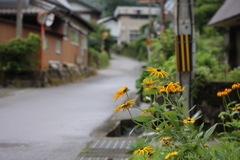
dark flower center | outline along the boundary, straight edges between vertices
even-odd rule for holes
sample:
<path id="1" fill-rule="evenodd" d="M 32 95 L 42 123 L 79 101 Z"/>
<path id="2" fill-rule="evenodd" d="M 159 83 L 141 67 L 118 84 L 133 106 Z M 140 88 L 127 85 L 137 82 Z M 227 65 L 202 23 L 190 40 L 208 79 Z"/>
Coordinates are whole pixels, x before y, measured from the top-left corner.
<path id="1" fill-rule="evenodd" d="M 159 69 L 156 70 L 159 72 L 161 72 L 161 70 Z"/>

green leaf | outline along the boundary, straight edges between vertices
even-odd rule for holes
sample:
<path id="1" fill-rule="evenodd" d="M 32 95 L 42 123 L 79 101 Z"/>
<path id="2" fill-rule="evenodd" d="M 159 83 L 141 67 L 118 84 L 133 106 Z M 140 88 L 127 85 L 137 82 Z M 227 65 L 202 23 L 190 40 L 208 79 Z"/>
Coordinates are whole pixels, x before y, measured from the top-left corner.
<path id="1" fill-rule="evenodd" d="M 196 121 L 202 117 L 202 115 L 198 116 L 196 119 L 195 117 L 195 121 Z"/>
<path id="2" fill-rule="evenodd" d="M 148 91 L 143 92 L 145 93 L 143 94 L 151 94 L 149 95 L 157 93 L 159 91 L 156 89 L 152 89 Z"/>
<path id="3" fill-rule="evenodd" d="M 179 127 L 178 118 L 176 115 L 176 111 L 166 111 L 168 112 L 164 112 L 163 115 L 166 115 L 170 117 L 170 118 L 169 122 L 170 120 L 170 124 L 171 122 L 174 127 Z"/>
<path id="4" fill-rule="evenodd" d="M 199 132 L 203 129 L 204 125 L 204 121 L 199 128 Z"/>
<path id="5" fill-rule="evenodd" d="M 162 129 L 163 128 L 165 124 L 163 123 L 162 123 L 156 127 L 159 128 L 161 131 Z"/>
<path id="6" fill-rule="evenodd" d="M 228 157 L 225 153 L 215 150 L 215 155 L 216 159 L 225 160 L 229 159 L 228 158 Z"/>
<path id="7" fill-rule="evenodd" d="M 226 112 L 222 112 L 217 116 L 220 117 L 221 117 L 227 114 Z"/>
<path id="8" fill-rule="evenodd" d="M 160 105 L 156 102 L 153 102 L 153 106 L 156 108 L 160 107 L 158 106 Z"/>
<path id="9" fill-rule="evenodd" d="M 182 113 L 184 113 L 186 109 L 186 106 L 183 106 L 181 110 Z"/>
<path id="10" fill-rule="evenodd" d="M 237 103 L 237 101 L 233 101 L 227 104 L 228 107 L 233 104 Z"/>
<path id="11" fill-rule="evenodd" d="M 129 136 L 131 135 L 133 131 L 139 127 L 141 126 L 139 125 L 137 125 L 130 131 Z"/>
<path id="12" fill-rule="evenodd" d="M 195 105 L 187 112 L 189 113 L 197 106 Z"/>
<path id="13" fill-rule="evenodd" d="M 199 138 L 203 135 L 203 132 L 199 132 L 201 133 L 198 133 L 196 137 Z"/>
<path id="14" fill-rule="evenodd" d="M 233 112 L 232 111 L 231 116 L 233 116 L 238 113 L 240 112 L 237 110 Z"/>
<path id="15" fill-rule="evenodd" d="M 163 105 L 162 105 L 158 108 L 162 109 L 168 106 L 171 106 L 169 104 L 165 104 Z"/>
<path id="16" fill-rule="evenodd" d="M 205 132 L 203 139 L 203 143 L 205 144 L 206 142 L 212 134 L 218 124 L 217 123 L 214 125 Z"/>
<path id="17" fill-rule="evenodd" d="M 135 120 L 139 122 L 146 122 L 151 120 L 155 117 L 149 116 L 136 116 L 138 117 L 134 117 L 133 120 Z"/>
<path id="18" fill-rule="evenodd" d="M 180 104 L 186 101 L 188 98 L 186 97 L 181 96 L 178 100 L 178 104 L 179 102 Z"/>

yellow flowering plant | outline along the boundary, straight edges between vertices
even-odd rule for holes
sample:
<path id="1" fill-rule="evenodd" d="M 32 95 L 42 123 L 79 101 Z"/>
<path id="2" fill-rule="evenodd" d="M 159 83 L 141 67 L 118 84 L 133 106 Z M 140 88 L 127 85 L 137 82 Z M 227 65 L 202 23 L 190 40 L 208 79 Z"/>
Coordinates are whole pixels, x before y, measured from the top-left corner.
<path id="1" fill-rule="evenodd" d="M 220 118 L 221 118 L 224 131 L 223 133 L 219 133 L 223 135 L 224 133 L 227 137 L 231 137 L 228 134 L 230 133 L 226 131 L 226 127 L 230 128 L 228 129 L 231 130 L 232 130 L 231 135 L 233 135 L 237 138 L 240 138 L 238 134 L 239 132 L 240 134 L 240 120 L 239 122 L 240 117 L 239 113 L 240 107 L 240 103 L 239 103 L 236 101 L 231 100 L 231 98 L 229 95 L 230 92 L 236 92 L 239 101 L 240 99 L 239 91 L 240 87 L 240 83 L 234 83 L 231 88 L 226 88 L 217 92 L 217 96 L 222 97 L 224 109 L 226 109 L 217 116 Z"/>
<path id="2" fill-rule="evenodd" d="M 188 111 L 186 111 L 186 107 L 183 103 L 188 99 L 181 96 L 181 92 L 183 92 L 185 88 L 181 86 L 177 83 L 171 82 L 165 85 L 164 86 L 160 85 L 161 79 L 170 76 L 168 73 L 160 69 L 150 68 L 146 71 L 152 72 L 148 75 L 150 76 L 143 80 L 142 84 L 145 88 L 144 91 L 147 95 L 146 100 L 147 98 L 150 102 L 149 108 L 143 109 L 136 105 L 134 101 L 129 99 L 128 93 L 129 89 L 123 88 L 116 92 L 113 100 L 117 100 L 119 96 L 127 95 L 128 101 L 117 107 L 116 107 L 115 111 L 123 110 L 124 111 L 128 111 L 132 120 L 136 125 L 132 131 L 140 127 L 144 129 L 144 133 L 148 133 L 150 132 L 153 134 L 144 134 L 145 143 L 150 145 L 149 146 L 135 150 L 132 157 L 139 156 L 143 159 L 180 159 L 178 160 L 187 159 L 192 159 L 196 160 L 199 159 L 208 160 L 212 159 L 214 155 L 208 147 L 206 143 L 215 129 L 217 125 L 216 124 L 206 131 L 207 132 L 202 131 L 203 127 L 203 123 L 197 130 L 194 124 L 201 116 L 194 118 L 188 117 L 186 113 L 190 113 L 190 111 L 195 107 L 193 107 Z M 133 107 L 139 109 L 142 113 L 136 117 L 132 117 L 130 108 Z M 157 153 L 151 145 L 153 143 L 158 143 L 162 150 L 161 154 L 157 154 Z M 163 103 L 159 104 L 156 99 L 160 97 L 164 98 L 163 99 Z"/>

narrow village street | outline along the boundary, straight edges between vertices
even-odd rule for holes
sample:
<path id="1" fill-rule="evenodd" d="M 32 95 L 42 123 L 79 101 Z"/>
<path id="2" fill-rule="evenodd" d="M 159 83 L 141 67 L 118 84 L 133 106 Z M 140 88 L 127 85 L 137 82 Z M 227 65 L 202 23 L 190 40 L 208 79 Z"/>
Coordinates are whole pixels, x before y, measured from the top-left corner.
<path id="1" fill-rule="evenodd" d="M 115 107 L 122 103 L 119 101 L 114 104 L 113 97 L 114 93 L 120 88 L 124 86 L 129 86 L 131 94 L 136 92 L 135 85 L 135 81 L 142 67 L 143 63 L 132 59 L 115 55 L 112 55 L 111 64 L 105 69 L 99 70 L 97 75 L 85 79 L 79 82 L 54 87 L 42 88 L 28 88 L 17 92 L 12 91 L 11 95 L 0 98 L 0 160 L 74 160 L 84 147 L 93 139 L 90 135 L 95 129 L 103 124 L 113 113 Z"/>

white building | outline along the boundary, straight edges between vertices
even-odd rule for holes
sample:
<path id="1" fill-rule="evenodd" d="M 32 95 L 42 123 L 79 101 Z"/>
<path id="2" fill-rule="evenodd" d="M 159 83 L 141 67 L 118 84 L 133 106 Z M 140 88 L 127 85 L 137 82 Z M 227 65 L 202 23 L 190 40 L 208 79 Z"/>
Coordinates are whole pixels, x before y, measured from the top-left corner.
<path id="1" fill-rule="evenodd" d="M 98 20 L 97 23 L 102 24 L 103 24 L 104 27 L 110 29 L 110 33 L 114 38 L 115 41 L 117 41 L 119 33 L 118 30 L 117 26 L 118 26 L 116 18 L 115 18 L 111 16 L 107 17 L 106 17 Z"/>

